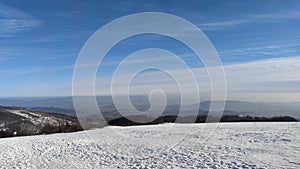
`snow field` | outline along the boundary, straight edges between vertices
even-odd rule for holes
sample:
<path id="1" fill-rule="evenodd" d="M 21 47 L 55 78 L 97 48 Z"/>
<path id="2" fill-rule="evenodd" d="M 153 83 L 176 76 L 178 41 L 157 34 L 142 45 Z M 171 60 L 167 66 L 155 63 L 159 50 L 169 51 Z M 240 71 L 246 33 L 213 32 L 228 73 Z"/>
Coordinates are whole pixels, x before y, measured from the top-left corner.
<path id="1" fill-rule="evenodd" d="M 68 133 L 0 139 L 0 168 L 300 168 L 300 139 L 299 135 L 300 123 L 279 123 L 222 123 L 200 124 L 169 124 L 142 126 L 118 127 L 106 127 L 101 129 L 72 133 Z"/>

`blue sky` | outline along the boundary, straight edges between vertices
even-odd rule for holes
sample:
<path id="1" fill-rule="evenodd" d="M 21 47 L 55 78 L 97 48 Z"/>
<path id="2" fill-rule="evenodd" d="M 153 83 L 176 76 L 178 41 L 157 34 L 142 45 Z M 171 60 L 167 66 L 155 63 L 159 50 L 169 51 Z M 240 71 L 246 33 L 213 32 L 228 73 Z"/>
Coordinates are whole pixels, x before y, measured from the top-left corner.
<path id="1" fill-rule="evenodd" d="M 81 48 L 92 34 L 106 24 L 122 16 L 139 12 L 163 12 L 172 14 L 186 19 L 200 28 L 208 37 L 216 49 L 225 67 L 225 72 L 227 76 L 229 99 L 251 100 L 276 101 L 282 98 L 286 101 L 299 101 L 300 83 L 300 77 L 295 73 L 299 71 L 300 35 L 300 4 L 298 0 L 288 2 L 284 1 L 203 1 L 199 0 L 193 1 L 92 1 L 40 1 L 0 0 L 0 83 L 1 97 L 28 96 L 71 96 L 73 68 Z M 193 70 L 201 72 L 202 65 L 188 48 L 173 39 L 157 35 L 142 35 L 127 39 L 114 47 L 106 56 L 103 64 L 99 70 L 99 79 L 109 79 L 119 62 L 131 53 L 144 48 L 160 48 L 171 51 L 180 56 Z M 105 87 L 109 84 L 99 84 L 99 94 L 105 94 Z"/>

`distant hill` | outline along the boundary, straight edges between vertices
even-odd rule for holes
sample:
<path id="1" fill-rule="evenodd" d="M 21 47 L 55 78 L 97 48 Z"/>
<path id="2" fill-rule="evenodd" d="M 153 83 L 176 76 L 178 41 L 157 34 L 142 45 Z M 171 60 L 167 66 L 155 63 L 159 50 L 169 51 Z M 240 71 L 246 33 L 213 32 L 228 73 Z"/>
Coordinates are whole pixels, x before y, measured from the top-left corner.
<path id="1" fill-rule="evenodd" d="M 271 117 L 272 116 L 283 116 L 285 115 L 294 117 L 298 119 L 300 118 L 300 102 L 286 103 L 273 103 L 257 102 L 253 102 L 233 101 L 226 101 L 225 106 L 225 110 L 230 111 L 234 111 L 242 115 L 261 116 Z M 211 101 L 200 102 L 200 109 L 205 110 L 209 110 L 210 104 L 211 106 Z"/>
<path id="2" fill-rule="evenodd" d="M 136 116 L 122 117 L 115 119 L 112 120 L 107 123 L 110 125 L 119 126 L 123 126 L 144 125 L 149 125 L 165 123 L 205 123 L 208 116 L 204 115 L 194 116 L 162 116 L 158 118 L 153 121 L 151 121 L 151 117 L 147 116 L 143 116 L 139 115 L 141 116 Z M 216 118 L 216 119 L 211 118 L 210 122 L 296 122 L 298 121 L 294 118 L 287 116 L 264 117 L 248 116 L 228 115 L 224 115 L 220 120 Z"/>
<path id="3" fill-rule="evenodd" d="M 18 131 L 18 135 L 28 135 L 48 133 L 59 132 L 65 132 L 78 130 L 74 128 L 78 123 L 77 118 L 61 114 L 53 113 L 48 113 L 37 111 L 33 111 L 20 108 L 16 107 L 6 107 L 0 106 L 0 129 L 1 133 L 9 133 L 14 130 Z"/>

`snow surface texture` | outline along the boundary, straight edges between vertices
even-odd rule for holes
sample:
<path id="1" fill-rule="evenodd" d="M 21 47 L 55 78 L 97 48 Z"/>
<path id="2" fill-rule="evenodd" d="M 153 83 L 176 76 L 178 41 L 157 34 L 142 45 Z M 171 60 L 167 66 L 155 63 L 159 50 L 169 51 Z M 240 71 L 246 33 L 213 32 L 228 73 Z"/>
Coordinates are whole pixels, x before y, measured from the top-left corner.
<path id="1" fill-rule="evenodd" d="M 299 159 L 300 155 L 300 123 L 216 123 L 214 124 L 166 124 L 151 126 L 111 127 L 74 133 L 69 133 L 11 138 L 0 139 L 0 168 L 229 168 L 300 168 L 300 163 Z"/>

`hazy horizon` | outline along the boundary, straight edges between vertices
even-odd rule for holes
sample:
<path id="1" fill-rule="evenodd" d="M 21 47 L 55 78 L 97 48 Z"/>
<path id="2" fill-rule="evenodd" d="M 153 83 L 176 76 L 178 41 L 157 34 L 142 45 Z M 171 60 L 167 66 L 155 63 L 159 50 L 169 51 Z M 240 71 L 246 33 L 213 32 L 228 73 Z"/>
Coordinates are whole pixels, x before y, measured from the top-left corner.
<path id="1" fill-rule="evenodd" d="M 90 95 L 91 96 L 85 95 L 87 96 L 81 95 L 83 96 L 23 96 L 19 97 L 15 96 L 5 97 L 0 97 L 0 99 L 4 100 L 17 99 L 31 100 L 40 99 L 47 99 L 64 98 L 83 97 L 96 97 L 97 99 L 106 98 L 110 98 L 113 96 L 109 95 L 98 95 L 94 96 Z M 283 101 L 285 100 L 277 101 L 266 101 L 258 100 L 254 101 L 248 100 L 228 99 L 222 100 L 215 99 L 217 100 L 205 99 L 200 99 L 200 101 L 199 103 L 203 102 L 218 101 L 224 101 L 229 102 L 233 101 L 240 102 L 259 103 L 300 103 L 300 100 L 292 101 Z M 170 95 L 170 94 L 168 95 L 171 99 L 176 100 L 180 100 L 180 95 L 176 94 Z M 130 95 L 130 98 L 137 98 L 142 97 L 148 99 L 149 96 L 147 95 Z M 127 97 L 127 95 L 118 95 L 115 97 Z M 192 103 L 190 104 L 195 104 L 193 103 Z"/>

